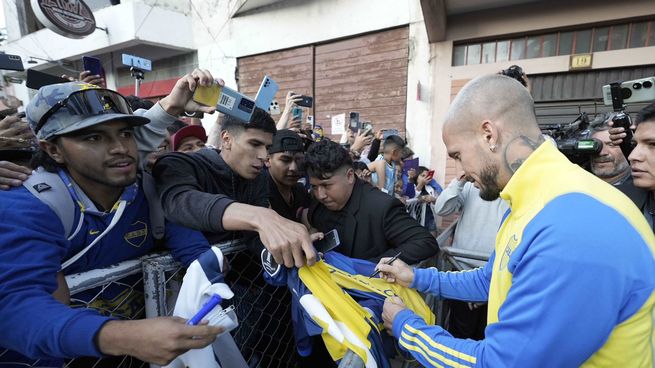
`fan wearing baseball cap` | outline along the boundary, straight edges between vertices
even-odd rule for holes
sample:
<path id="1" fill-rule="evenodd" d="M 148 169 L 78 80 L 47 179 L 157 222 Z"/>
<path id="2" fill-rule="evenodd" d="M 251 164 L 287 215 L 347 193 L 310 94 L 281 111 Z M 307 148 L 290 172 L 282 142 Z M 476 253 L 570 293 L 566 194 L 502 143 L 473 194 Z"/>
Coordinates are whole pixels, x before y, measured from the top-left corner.
<path id="1" fill-rule="evenodd" d="M 183 320 L 169 318 L 123 321 L 101 315 L 90 309 L 68 307 L 67 286 L 62 276 L 107 266 L 147 254 L 155 247 L 148 202 L 137 180 L 140 162 L 164 140 L 167 126 L 175 121 L 175 116 L 185 111 L 213 112 L 213 108 L 202 107 L 191 100 L 196 85 L 209 85 L 214 80 L 209 72 L 196 69 L 179 80 L 169 95 L 147 111 L 141 109 L 135 116 L 124 97 L 116 92 L 80 82 L 63 83 L 42 87 L 26 108 L 27 121 L 39 140 L 40 149 L 34 160 L 38 167 L 23 185 L 0 193 L 0 259 L 12 261 L 0 263 L 0 330 L 12 332 L 0 334 L 0 350 L 9 349 L 0 359 L 0 363 L 41 359 L 38 364 L 50 366 L 52 361 L 83 356 L 128 355 L 157 364 L 165 364 L 186 350 L 205 347 L 214 340 L 220 329 L 208 326 L 186 326 Z M 165 229 L 165 244 L 179 261 L 187 265 L 210 248 L 202 234 L 167 222 Z"/>
<path id="2" fill-rule="evenodd" d="M 190 125 L 181 129 L 171 137 L 173 151 L 180 152 L 195 152 L 205 147 L 208 138 L 205 129 L 199 125 Z"/>
<path id="3" fill-rule="evenodd" d="M 310 198 L 308 193 L 298 181 L 304 174 L 304 167 L 305 145 L 301 137 L 296 133 L 287 129 L 277 131 L 268 150 L 269 155 L 266 162 L 268 170 L 269 188 L 269 200 L 271 208 L 283 217 L 296 222 L 301 222 L 309 205 Z"/>

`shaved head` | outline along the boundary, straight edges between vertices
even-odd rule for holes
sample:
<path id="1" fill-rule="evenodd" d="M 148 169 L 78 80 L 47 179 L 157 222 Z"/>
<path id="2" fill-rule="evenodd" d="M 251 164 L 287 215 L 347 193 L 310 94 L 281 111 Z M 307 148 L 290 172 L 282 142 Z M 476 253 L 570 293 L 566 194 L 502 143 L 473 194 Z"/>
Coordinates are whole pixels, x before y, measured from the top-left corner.
<path id="1" fill-rule="evenodd" d="M 446 116 L 444 127 L 449 129 L 453 128 L 462 131 L 474 131 L 482 121 L 487 120 L 501 122 L 508 129 L 524 131 L 539 131 L 534 110 L 534 102 L 528 90 L 516 80 L 503 75 L 493 74 L 476 78 L 467 83 L 452 102 Z"/>
<path id="2" fill-rule="evenodd" d="M 467 83 L 453 101 L 446 115 L 443 128 L 443 139 L 449 155 L 466 174 L 466 178 L 474 183 L 480 190 L 480 196 L 486 200 L 495 200 L 514 173 L 525 160 L 543 141 L 536 119 L 533 100 L 528 90 L 517 81 L 506 76 L 494 74 L 478 77 Z"/>

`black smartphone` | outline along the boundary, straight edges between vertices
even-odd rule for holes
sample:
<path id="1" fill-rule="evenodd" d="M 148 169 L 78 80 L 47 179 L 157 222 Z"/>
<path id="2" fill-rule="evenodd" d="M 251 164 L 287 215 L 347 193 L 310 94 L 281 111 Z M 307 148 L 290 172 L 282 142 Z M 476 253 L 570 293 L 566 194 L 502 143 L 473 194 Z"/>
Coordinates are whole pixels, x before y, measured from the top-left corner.
<path id="1" fill-rule="evenodd" d="M 103 71 L 102 65 L 99 59 L 94 57 L 89 56 L 85 56 L 82 58 L 84 69 L 84 70 L 89 71 L 90 71 L 91 75 L 96 75 L 103 76 L 104 72 Z"/>
<path id="2" fill-rule="evenodd" d="M 19 55 L 15 55 L 0 53 L 0 70 L 24 71 L 24 69 L 21 57 Z"/>
<path id="3" fill-rule="evenodd" d="M 350 112 L 349 115 L 349 127 L 353 133 L 358 133 L 359 129 L 361 128 L 360 119 L 360 114 L 357 112 Z"/>
<path id="4" fill-rule="evenodd" d="M 310 108 L 313 106 L 313 97 L 311 96 L 302 95 L 301 98 L 301 100 L 296 103 L 299 106 Z"/>
<path id="5" fill-rule="evenodd" d="M 54 84 L 70 82 L 68 79 L 53 75 L 42 72 L 32 69 L 27 69 L 26 86 L 29 88 L 37 90 L 44 86 Z"/>
<path id="6" fill-rule="evenodd" d="M 319 253 L 325 253 L 332 250 L 340 245 L 338 234 L 336 228 L 324 234 L 324 238 L 318 241 L 314 242 L 314 246 Z"/>

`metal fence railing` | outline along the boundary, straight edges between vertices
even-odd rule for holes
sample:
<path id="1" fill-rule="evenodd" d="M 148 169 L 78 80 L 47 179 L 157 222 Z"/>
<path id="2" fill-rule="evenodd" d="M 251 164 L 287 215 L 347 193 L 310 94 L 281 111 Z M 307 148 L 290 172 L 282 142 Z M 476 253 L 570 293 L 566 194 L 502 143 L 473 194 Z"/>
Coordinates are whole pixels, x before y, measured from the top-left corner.
<path id="1" fill-rule="evenodd" d="M 415 198 L 406 200 L 406 208 L 408 213 L 422 225 L 420 226 L 425 226 L 426 214 L 427 209 L 428 211 L 427 203 L 421 201 L 417 198 Z"/>
<path id="2" fill-rule="evenodd" d="M 436 260 L 435 267 L 441 271 L 462 271 L 471 268 L 465 264 L 465 261 L 481 261 L 485 262 L 489 260 L 489 254 L 474 251 L 461 248 L 455 248 L 451 246 L 458 220 L 457 220 L 449 226 L 436 238 L 439 245 L 440 252 Z M 444 300 L 435 298 L 431 295 L 427 295 L 426 299 L 434 311 L 437 318 L 437 324 L 447 329 L 449 317 L 448 303 Z"/>
<path id="3" fill-rule="evenodd" d="M 66 276 L 66 281 L 70 291 L 70 306 L 74 308 L 94 308 L 104 315 L 110 315 L 125 319 L 137 319 L 145 317 L 142 281 L 143 281 L 141 261 L 140 259 L 126 261 L 104 269 L 95 269 L 83 273 Z M 7 363 L 0 363 L 0 367 L 6 364 L 13 367 L 45 367 L 96 368 L 113 367 L 130 368 L 147 367 L 147 364 L 129 356 L 104 358 L 100 359 L 96 358 L 56 359 L 47 359 L 27 360 L 6 350 L 0 352 L 0 360 Z M 15 357 L 16 361 L 10 361 Z"/>
<path id="4" fill-rule="evenodd" d="M 260 262 L 248 252 L 243 244 L 237 241 L 218 245 L 229 265 L 226 281 L 236 296 L 225 303 L 234 305 L 239 319 L 239 325 L 232 334 L 244 357 L 251 367 L 271 368 L 280 367 L 290 367 L 295 365 L 295 343 L 291 321 L 290 296 L 288 288 L 271 286 L 264 282 Z M 137 319 L 172 315 L 177 296 L 185 271 L 169 254 L 159 253 L 128 261 L 102 269 L 95 269 L 83 273 L 65 276 L 70 290 L 72 307 L 97 309 L 101 314 L 127 319 Z M 87 358 L 21 361 L 18 355 L 17 360 L 10 362 L 11 366 L 37 367 L 100 368 L 126 368 L 155 367 L 131 357 Z M 0 350 L 0 360 L 7 361 L 16 354 Z"/>
<path id="5" fill-rule="evenodd" d="M 226 281 L 236 295 L 231 302 L 235 306 L 239 320 L 239 327 L 232 334 L 244 357 L 251 367 L 271 368 L 278 367 L 293 367 L 295 363 L 295 343 L 291 324 L 289 291 L 285 288 L 272 287 L 263 281 L 259 261 L 238 242 L 218 244 L 230 266 Z M 185 270 L 167 253 L 159 253 L 128 261 L 107 268 L 66 276 L 66 280 L 70 290 L 72 307 L 97 309 L 101 314 L 114 316 L 124 319 L 137 319 L 171 315 Z M 129 368 L 155 367 L 131 357 L 126 356 L 103 358 L 80 358 L 68 360 L 48 360 L 16 361 L 13 366 L 34 367 L 102 368 L 109 367 Z M 441 270 L 462 269 L 457 257 L 486 261 L 486 255 L 450 247 L 448 240 L 453 235 L 455 223 L 441 234 L 438 240 L 441 248 L 440 256 L 425 265 L 435 266 Z M 447 306 L 444 302 L 427 295 L 426 300 L 433 309 L 441 326 L 446 322 Z M 339 368 L 364 368 L 364 362 L 350 351 L 340 363 Z M 10 352 L 0 350 L 0 360 L 7 361 L 1 357 Z M 403 362 L 402 367 L 411 367 L 411 362 Z"/>

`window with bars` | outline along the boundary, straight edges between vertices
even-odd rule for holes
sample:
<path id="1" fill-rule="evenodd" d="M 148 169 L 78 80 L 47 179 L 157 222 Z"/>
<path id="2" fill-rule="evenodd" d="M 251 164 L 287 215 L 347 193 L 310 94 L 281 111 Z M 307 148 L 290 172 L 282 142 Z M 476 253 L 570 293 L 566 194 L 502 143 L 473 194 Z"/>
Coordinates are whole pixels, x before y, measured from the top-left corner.
<path id="1" fill-rule="evenodd" d="M 483 64 L 525 59 L 594 52 L 651 46 L 655 46 L 655 21 L 641 21 L 608 26 L 601 26 L 571 31 L 558 32 L 507 39 L 491 40 L 461 44 L 456 44 L 453 49 L 452 66 Z"/>

